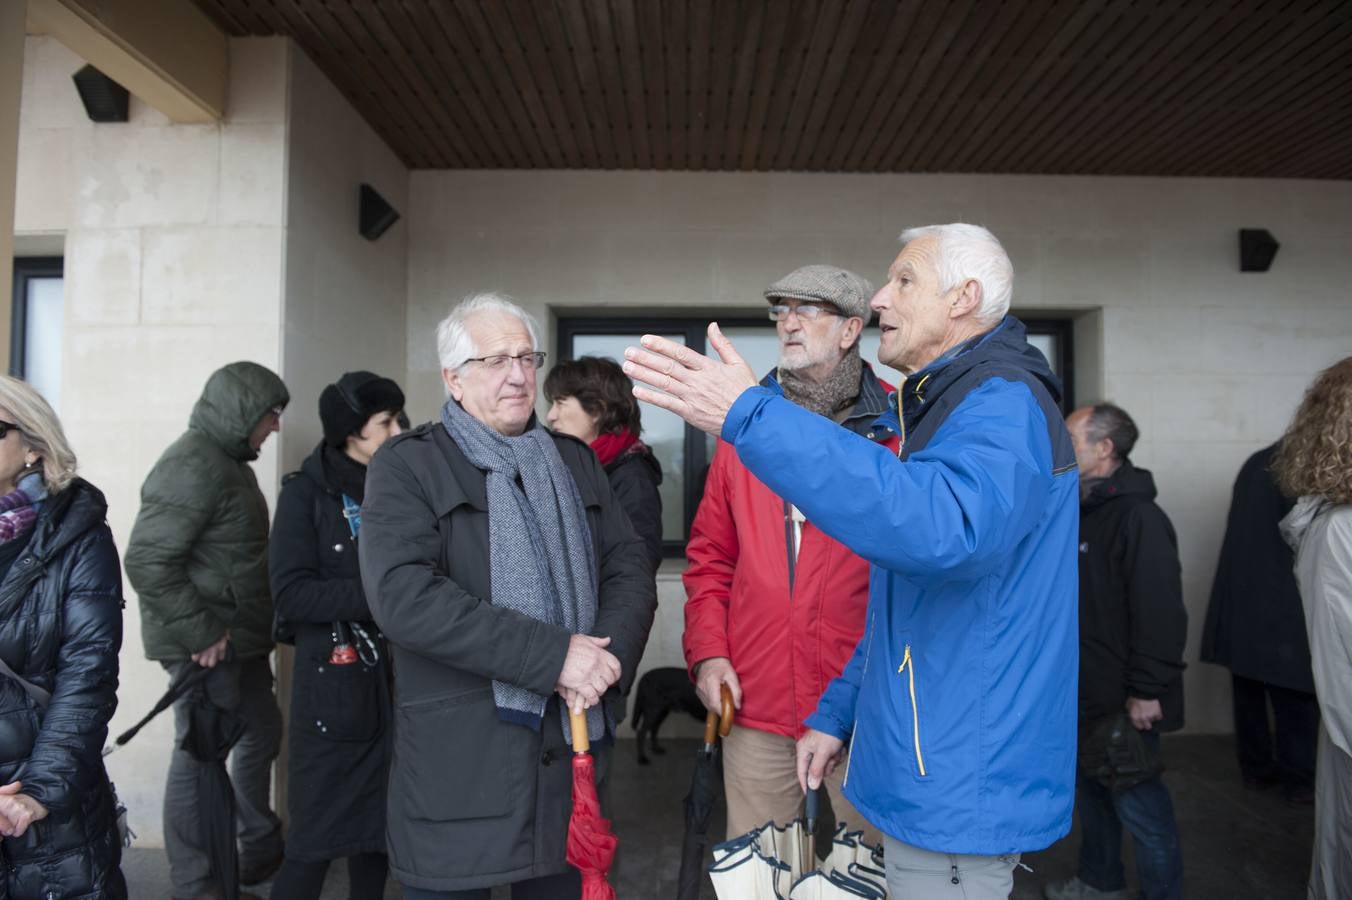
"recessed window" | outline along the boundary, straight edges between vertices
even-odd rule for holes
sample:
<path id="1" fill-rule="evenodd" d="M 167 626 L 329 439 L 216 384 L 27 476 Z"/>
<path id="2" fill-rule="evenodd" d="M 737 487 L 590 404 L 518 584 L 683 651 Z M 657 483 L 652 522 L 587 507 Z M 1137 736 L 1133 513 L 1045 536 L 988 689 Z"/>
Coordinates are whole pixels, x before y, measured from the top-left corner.
<path id="1" fill-rule="evenodd" d="M 668 557 L 683 557 L 693 517 L 703 493 L 704 480 L 717 440 L 686 424 L 677 415 L 645 403 L 641 405 L 643 439 L 651 448 L 664 469 L 662 486 L 664 551 Z M 643 334 L 657 334 L 713 356 L 707 345 L 706 330 L 710 317 L 572 317 L 558 316 L 558 359 L 569 360 L 589 355 L 622 361 L 624 348 L 636 345 Z M 763 377 L 777 366 L 779 346 L 774 324 L 761 317 L 718 317 L 721 328 L 759 377 Z M 1070 320 L 1026 319 L 1030 342 L 1044 353 L 1056 374 L 1065 381 L 1064 409 L 1070 408 L 1071 328 Z M 877 364 L 876 356 L 880 337 L 877 327 L 868 327 L 861 338 L 860 353 L 881 379 L 895 386 L 900 380 L 900 373 Z"/>
<path id="2" fill-rule="evenodd" d="M 60 407 L 64 297 L 63 259 L 59 257 L 16 258 L 14 265 L 14 286 L 11 329 L 10 374 L 22 378 L 39 391 L 58 412 Z"/>

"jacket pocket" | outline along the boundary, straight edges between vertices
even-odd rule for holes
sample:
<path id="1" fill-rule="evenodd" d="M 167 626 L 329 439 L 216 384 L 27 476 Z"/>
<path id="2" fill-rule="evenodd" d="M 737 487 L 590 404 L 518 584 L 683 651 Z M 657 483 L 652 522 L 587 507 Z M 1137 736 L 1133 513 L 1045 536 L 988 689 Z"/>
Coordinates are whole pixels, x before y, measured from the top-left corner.
<path id="1" fill-rule="evenodd" d="M 920 725 L 919 705 L 917 700 L 916 683 L 915 658 L 910 647 L 907 643 L 904 650 L 903 659 L 897 671 L 905 680 L 903 687 L 908 697 L 912 723 L 914 752 L 918 773 L 922 777 L 928 777 L 923 755 Z"/>
<path id="2" fill-rule="evenodd" d="M 446 821 L 504 816 L 512 810 L 513 784 L 510 760 L 509 732 L 526 730 L 499 722 L 490 690 L 475 690 L 465 693 L 418 701 L 398 708 L 394 779 L 402 805 L 413 820 Z"/>
<path id="3" fill-rule="evenodd" d="M 292 718 L 304 728 L 322 738 L 343 742 L 363 742 L 373 740 L 383 728 L 380 692 L 385 690 L 384 671 L 379 667 L 371 668 L 359 663 L 335 665 L 312 658 L 308 661 L 312 670 L 306 673 L 297 697 L 298 702 Z"/>

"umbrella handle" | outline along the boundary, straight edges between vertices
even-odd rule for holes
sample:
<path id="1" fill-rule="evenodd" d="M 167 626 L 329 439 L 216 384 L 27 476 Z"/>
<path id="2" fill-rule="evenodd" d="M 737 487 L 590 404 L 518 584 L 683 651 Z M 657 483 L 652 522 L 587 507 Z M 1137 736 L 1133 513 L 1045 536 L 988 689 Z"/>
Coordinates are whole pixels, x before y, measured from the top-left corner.
<path id="1" fill-rule="evenodd" d="M 734 709 L 731 691 L 724 683 L 721 687 L 721 714 L 711 711 L 707 711 L 704 734 L 704 744 L 706 748 L 711 748 L 715 742 L 715 732 L 724 737 L 730 733 L 734 713 Z"/>
<path id="2" fill-rule="evenodd" d="M 590 744 L 585 713 L 579 713 L 570 709 L 569 714 L 573 750 L 575 754 L 585 753 L 590 750 Z"/>

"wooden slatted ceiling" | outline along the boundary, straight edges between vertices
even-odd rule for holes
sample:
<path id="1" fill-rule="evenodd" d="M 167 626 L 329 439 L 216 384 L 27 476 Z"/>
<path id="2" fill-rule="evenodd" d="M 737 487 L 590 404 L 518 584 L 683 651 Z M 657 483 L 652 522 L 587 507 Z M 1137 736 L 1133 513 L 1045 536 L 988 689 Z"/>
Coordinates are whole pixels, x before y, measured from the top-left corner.
<path id="1" fill-rule="evenodd" d="M 1352 2 L 1343 0 L 649 0 L 195 0 L 233 35 L 288 35 L 311 57 L 409 166 L 416 168 L 533 168 L 850 171 L 1352 178 Z"/>

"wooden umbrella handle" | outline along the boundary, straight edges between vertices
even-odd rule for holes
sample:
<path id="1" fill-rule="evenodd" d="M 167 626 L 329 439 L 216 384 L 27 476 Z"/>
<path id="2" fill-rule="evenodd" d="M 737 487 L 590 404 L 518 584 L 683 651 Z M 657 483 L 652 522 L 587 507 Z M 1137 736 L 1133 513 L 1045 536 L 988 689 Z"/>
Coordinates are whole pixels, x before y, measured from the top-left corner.
<path id="1" fill-rule="evenodd" d="M 575 712 L 570 707 L 569 714 L 573 750 L 575 754 L 586 753 L 591 749 L 585 712 L 581 713 Z"/>
<path id="2" fill-rule="evenodd" d="M 710 710 L 706 716 L 704 736 L 704 745 L 709 746 L 715 743 L 715 732 L 724 737 L 728 736 L 732 726 L 734 715 L 734 707 L 730 688 L 724 683 L 721 687 L 721 714 Z"/>

